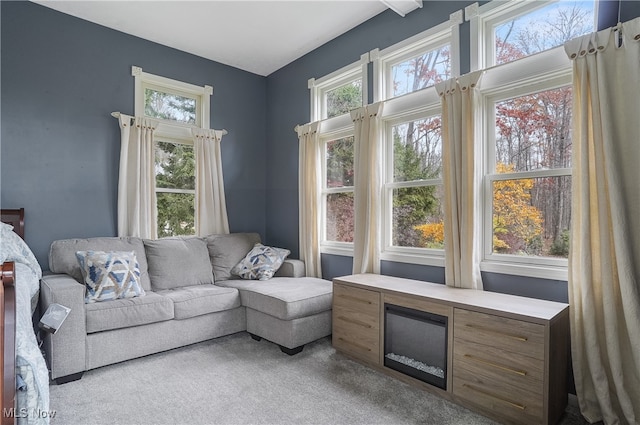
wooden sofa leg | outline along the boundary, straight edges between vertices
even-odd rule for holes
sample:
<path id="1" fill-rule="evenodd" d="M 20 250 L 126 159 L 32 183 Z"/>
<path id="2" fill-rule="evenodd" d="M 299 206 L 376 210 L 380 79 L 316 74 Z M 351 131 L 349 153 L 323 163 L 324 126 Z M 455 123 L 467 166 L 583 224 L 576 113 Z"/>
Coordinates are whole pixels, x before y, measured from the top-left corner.
<path id="1" fill-rule="evenodd" d="M 259 336 L 251 333 L 249 333 L 249 334 L 253 340 L 257 341 L 261 341 L 262 339 L 263 338 Z"/>
<path id="2" fill-rule="evenodd" d="M 55 379 L 56 385 L 60 385 L 71 382 L 81 379 L 84 373 L 85 372 L 79 372 L 74 374 L 68 375 L 61 377 Z"/>
<path id="3" fill-rule="evenodd" d="M 290 356 L 296 355 L 302 351 L 304 347 L 304 345 L 299 346 L 294 348 L 288 348 L 281 345 L 279 345 L 280 348 L 282 352 Z"/>

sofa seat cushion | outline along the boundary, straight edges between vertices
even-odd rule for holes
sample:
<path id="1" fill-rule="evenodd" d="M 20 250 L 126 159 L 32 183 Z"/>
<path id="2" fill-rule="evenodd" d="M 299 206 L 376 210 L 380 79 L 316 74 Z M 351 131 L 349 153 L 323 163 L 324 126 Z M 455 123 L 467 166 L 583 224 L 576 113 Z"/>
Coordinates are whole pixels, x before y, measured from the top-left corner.
<path id="1" fill-rule="evenodd" d="M 332 309 L 332 281 L 309 277 L 295 278 L 275 277 L 266 281 L 228 280 L 218 284 L 239 289 L 242 302 L 244 306 L 284 320 L 291 320 L 320 313 Z"/>
<path id="2" fill-rule="evenodd" d="M 174 304 L 171 299 L 152 292 L 147 292 L 145 296 L 141 297 L 114 300 L 97 303 L 86 304 L 86 323 L 87 333 L 92 333 L 116 329 L 138 326 L 173 319 L 174 317 Z"/>
<path id="3" fill-rule="evenodd" d="M 222 287 L 210 284 L 208 285 L 198 285 L 187 287 L 177 288 L 160 291 L 157 293 L 172 300 L 174 304 L 174 317 L 179 320 L 216 312 L 233 309 L 241 306 L 241 302 L 239 293 L 237 289 L 228 287 Z"/>

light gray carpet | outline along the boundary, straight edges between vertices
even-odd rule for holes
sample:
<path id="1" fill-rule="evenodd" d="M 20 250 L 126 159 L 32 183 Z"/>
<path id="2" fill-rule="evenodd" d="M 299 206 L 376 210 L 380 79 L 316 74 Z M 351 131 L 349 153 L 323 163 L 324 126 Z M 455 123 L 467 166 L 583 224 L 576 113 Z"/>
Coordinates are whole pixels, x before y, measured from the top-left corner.
<path id="1" fill-rule="evenodd" d="M 89 371 L 78 381 L 50 388 L 50 405 L 57 415 L 51 420 L 52 425 L 73 424 L 173 424 L 428 424 L 441 425 L 454 424 L 475 425 L 496 424 L 493 421 L 424 391 L 413 387 L 350 360 L 333 349 L 329 337 L 306 346 L 301 354 L 290 357 L 280 352 L 277 346 L 266 341 L 256 342 L 245 332 Z M 568 414 L 561 424 L 572 425 L 585 423 L 574 414 Z"/>

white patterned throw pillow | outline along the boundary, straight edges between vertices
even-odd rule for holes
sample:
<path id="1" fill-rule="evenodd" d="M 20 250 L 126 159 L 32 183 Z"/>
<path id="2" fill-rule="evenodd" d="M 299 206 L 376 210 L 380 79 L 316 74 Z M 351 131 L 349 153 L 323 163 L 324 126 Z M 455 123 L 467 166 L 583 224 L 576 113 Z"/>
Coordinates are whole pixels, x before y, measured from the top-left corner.
<path id="1" fill-rule="evenodd" d="M 259 243 L 255 243 L 254 247 L 231 271 L 232 274 L 239 276 L 244 279 L 268 280 L 272 277 L 280 267 L 286 258 L 290 253 L 288 249 L 277 248 L 265 246 Z"/>
<path id="2" fill-rule="evenodd" d="M 125 298 L 129 298 L 146 295 L 140 283 L 140 272 L 139 265 L 134 252 L 116 251 L 107 252 L 103 251 L 78 251 L 76 254 L 85 283 L 86 288 L 85 303 L 90 303 Z"/>

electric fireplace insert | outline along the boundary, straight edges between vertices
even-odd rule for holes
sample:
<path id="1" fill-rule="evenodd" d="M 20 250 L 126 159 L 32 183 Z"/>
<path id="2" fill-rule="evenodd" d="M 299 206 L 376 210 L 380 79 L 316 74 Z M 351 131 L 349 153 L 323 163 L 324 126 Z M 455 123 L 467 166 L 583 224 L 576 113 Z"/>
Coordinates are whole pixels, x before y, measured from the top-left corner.
<path id="1" fill-rule="evenodd" d="M 391 304 L 385 304 L 384 355 L 384 365 L 390 368 L 445 390 L 447 385 L 447 327 L 448 317 Z"/>

